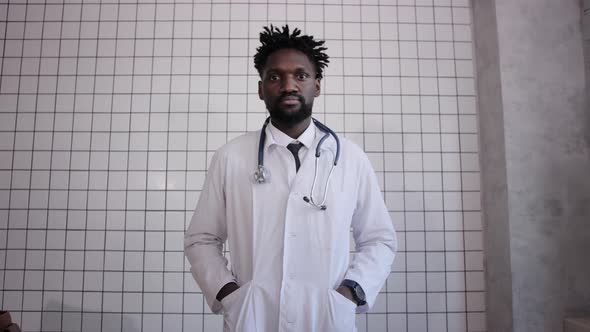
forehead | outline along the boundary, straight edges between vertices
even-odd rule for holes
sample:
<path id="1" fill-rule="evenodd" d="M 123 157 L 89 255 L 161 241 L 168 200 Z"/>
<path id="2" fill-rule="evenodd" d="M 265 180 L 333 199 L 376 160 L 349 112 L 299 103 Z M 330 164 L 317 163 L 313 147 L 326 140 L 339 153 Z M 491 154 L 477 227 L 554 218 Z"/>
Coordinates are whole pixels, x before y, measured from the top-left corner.
<path id="1" fill-rule="evenodd" d="M 302 68 L 307 70 L 313 72 L 315 71 L 314 66 L 307 56 L 302 52 L 295 49 L 286 49 L 278 50 L 272 53 L 268 58 L 264 68 L 265 71 L 274 70 L 283 70 L 285 71 L 301 69 Z"/>

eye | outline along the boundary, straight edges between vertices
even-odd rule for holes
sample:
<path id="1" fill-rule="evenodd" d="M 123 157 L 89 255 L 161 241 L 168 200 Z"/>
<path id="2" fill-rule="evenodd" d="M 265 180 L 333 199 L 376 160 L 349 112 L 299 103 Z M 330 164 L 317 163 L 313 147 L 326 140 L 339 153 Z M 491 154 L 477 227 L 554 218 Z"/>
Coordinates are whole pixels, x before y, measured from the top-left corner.
<path id="1" fill-rule="evenodd" d="M 297 79 L 301 80 L 305 80 L 309 78 L 310 77 L 309 74 L 302 72 L 297 75 Z"/>
<path id="2" fill-rule="evenodd" d="M 276 81 L 280 80 L 280 76 L 276 74 L 271 74 L 266 78 L 270 81 Z"/>

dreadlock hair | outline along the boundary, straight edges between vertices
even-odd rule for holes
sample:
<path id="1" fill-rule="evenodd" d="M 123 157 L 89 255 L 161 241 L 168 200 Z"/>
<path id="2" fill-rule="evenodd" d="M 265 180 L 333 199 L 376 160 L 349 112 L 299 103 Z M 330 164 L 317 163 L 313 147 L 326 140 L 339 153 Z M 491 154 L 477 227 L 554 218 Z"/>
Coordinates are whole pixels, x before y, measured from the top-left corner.
<path id="1" fill-rule="evenodd" d="M 324 52 L 327 48 L 321 46 L 326 42 L 322 40 L 314 40 L 314 36 L 304 35 L 300 35 L 301 31 L 296 27 L 290 35 L 288 24 L 283 27 L 282 31 L 271 24 L 270 27 L 264 27 L 264 31 L 260 33 L 260 38 L 261 46 L 257 47 L 257 52 L 254 56 L 254 61 L 255 67 L 261 76 L 264 67 L 270 55 L 277 50 L 290 48 L 300 51 L 306 55 L 315 67 L 316 71 L 316 78 L 321 80 L 323 77 L 323 68 L 327 67 L 329 56 Z"/>

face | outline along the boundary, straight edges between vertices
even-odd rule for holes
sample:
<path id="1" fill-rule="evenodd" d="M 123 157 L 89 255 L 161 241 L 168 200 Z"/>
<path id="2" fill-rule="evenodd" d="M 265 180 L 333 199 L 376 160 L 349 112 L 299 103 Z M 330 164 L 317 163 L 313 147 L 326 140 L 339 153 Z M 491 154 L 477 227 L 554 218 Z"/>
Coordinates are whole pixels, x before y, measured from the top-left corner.
<path id="1" fill-rule="evenodd" d="M 316 72 L 314 66 L 305 54 L 294 49 L 282 49 L 275 52 L 270 55 L 263 70 L 261 80 L 259 83 L 259 98 L 264 101 L 272 119 L 286 126 L 293 126 L 297 124 L 311 116 L 314 98 L 320 95 L 320 80 L 316 78 Z"/>

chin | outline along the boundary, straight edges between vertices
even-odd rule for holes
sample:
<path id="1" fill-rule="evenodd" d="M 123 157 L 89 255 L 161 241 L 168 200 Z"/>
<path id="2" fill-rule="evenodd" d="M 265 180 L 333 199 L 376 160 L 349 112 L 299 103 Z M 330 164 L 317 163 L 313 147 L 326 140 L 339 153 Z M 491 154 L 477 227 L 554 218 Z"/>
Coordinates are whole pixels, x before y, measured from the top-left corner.
<path id="1" fill-rule="evenodd" d="M 311 114 L 308 114 L 300 112 L 281 112 L 277 113 L 275 112 L 270 112 L 270 115 L 273 120 L 289 127 L 294 126 L 306 120 Z"/>
<path id="2" fill-rule="evenodd" d="M 310 105 L 300 104 L 286 107 L 279 106 L 277 105 L 273 107 L 267 107 L 271 117 L 273 120 L 287 126 L 294 126 L 302 122 L 311 116 L 312 112 L 312 109 Z"/>
<path id="3" fill-rule="evenodd" d="M 302 112 L 301 108 L 298 106 L 294 107 L 292 107 L 280 110 L 280 113 L 284 114 L 286 116 L 291 117 L 295 117 L 303 115 L 304 112 Z"/>

